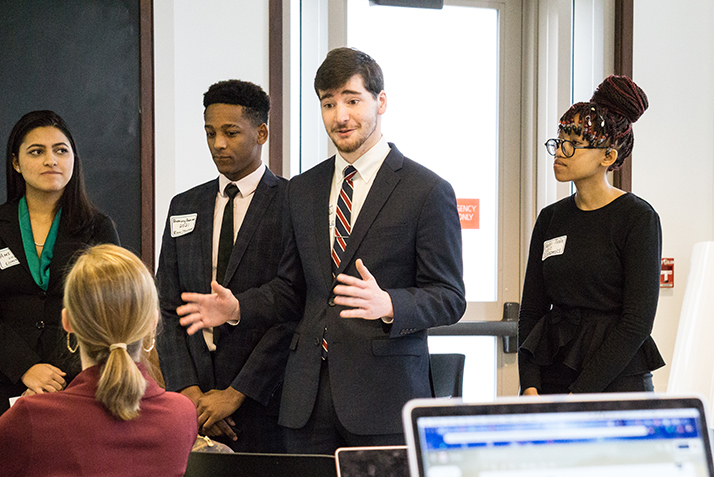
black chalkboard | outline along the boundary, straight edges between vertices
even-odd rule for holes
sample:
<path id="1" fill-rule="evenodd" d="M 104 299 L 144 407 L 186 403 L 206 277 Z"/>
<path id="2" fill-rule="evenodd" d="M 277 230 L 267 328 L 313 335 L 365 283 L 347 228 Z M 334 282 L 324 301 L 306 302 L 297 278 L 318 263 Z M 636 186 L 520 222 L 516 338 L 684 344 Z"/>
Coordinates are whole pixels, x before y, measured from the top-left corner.
<path id="1" fill-rule="evenodd" d="M 140 36 L 140 0 L 0 0 L 0 143 L 2 147 L 3 166 L 0 172 L 0 204 L 6 200 L 6 186 L 4 161 L 7 139 L 13 125 L 27 111 L 42 109 L 52 109 L 66 120 L 74 137 L 83 164 L 89 197 L 96 206 L 115 220 L 122 245 L 138 253 L 141 249 Z"/>

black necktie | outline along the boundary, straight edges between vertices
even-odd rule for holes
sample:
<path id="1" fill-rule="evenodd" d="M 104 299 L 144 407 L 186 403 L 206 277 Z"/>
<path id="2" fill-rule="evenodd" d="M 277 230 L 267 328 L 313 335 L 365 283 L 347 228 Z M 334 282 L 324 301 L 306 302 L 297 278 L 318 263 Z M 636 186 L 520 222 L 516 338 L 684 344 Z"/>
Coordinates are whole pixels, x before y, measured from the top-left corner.
<path id="1" fill-rule="evenodd" d="M 223 285 L 223 282 L 234 244 L 234 199 L 239 191 L 235 184 L 229 183 L 225 188 L 224 192 L 229 198 L 224 210 L 219 239 L 217 265 L 216 280 Z"/>
<path id="2" fill-rule="evenodd" d="M 353 179 L 357 172 L 355 166 L 349 165 L 343 171 L 344 178 L 342 184 L 338 197 L 335 218 L 335 226 L 333 248 L 331 252 L 332 261 L 333 277 L 339 268 L 351 233 L 352 216 L 351 218 L 352 207 L 353 189 L 354 188 Z M 325 334 L 328 328 L 324 327 L 322 340 L 321 355 L 322 360 L 327 360 L 328 350 L 328 344 Z"/>

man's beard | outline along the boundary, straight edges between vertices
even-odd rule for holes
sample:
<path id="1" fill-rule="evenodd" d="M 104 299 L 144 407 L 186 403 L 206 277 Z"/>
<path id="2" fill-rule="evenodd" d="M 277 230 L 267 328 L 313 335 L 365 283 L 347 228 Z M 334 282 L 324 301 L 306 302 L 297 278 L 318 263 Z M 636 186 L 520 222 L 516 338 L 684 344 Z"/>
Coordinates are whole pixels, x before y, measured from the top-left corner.
<path id="1" fill-rule="evenodd" d="M 357 151 L 374 133 L 376 129 L 377 125 L 377 121 L 375 121 L 372 128 L 366 136 L 359 136 L 354 138 L 348 143 L 343 142 L 340 144 L 333 139 L 333 143 L 339 152 L 349 154 Z"/>

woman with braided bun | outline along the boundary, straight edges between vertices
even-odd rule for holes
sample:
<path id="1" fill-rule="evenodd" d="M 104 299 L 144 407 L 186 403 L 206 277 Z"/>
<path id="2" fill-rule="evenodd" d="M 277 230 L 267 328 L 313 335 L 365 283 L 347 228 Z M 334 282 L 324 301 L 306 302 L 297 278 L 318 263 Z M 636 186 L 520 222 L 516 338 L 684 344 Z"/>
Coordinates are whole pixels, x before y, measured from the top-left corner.
<path id="1" fill-rule="evenodd" d="M 138 364 L 144 339 L 154 335 L 158 321 L 158 298 L 152 274 L 134 254 L 117 246 L 108 244 L 91 247 L 79 257 L 66 279 L 62 324 L 67 332 L 75 334 L 83 371 L 62 391 L 22 397 L 0 418 L 0 434 L 3 438 L 2 476 L 67 475 L 91 475 L 114 476 L 140 475 L 183 476 L 188 456 L 197 435 L 197 419 L 194 404 L 184 396 L 162 390 L 149 375 L 143 364 Z"/>
<path id="2" fill-rule="evenodd" d="M 519 319 L 519 368 L 521 391 L 524 395 L 599 392 L 653 391 L 651 371 L 665 365 L 651 336 L 658 299 L 661 249 L 661 229 L 658 214 L 647 202 L 633 194 L 613 187 L 607 180 L 607 172 L 619 168 L 632 151 L 634 141 L 632 126 L 648 107 L 647 95 L 629 77 L 611 75 L 599 85 L 590 101 L 573 104 L 560 120 L 557 138 L 546 141 L 546 149 L 555 158 L 553 167 L 556 179 L 561 182 L 573 181 L 576 193 L 542 209 L 532 234 Z"/>

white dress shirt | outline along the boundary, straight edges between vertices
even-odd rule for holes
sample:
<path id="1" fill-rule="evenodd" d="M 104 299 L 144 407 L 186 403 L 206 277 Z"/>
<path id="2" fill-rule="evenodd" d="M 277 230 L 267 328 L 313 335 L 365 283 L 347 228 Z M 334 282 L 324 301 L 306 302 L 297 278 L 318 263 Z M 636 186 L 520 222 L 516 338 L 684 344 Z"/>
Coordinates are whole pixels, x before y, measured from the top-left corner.
<path id="1" fill-rule="evenodd" d="M 351 214 L 351 225 L 354 225 L 378 171 L 390 151 L 389 145 L 383 135 L 379 142 L 355 161 L 352 165 L 357 171 L 353 179 L 353 192 Z M 335 158 L 335 166 L 331 190 L 329 206 L 330 250 L 326 253 L 330 253 L 333 245 L 335 233 L 335 223 L 337 202 L 344 178 L 344 169 L 350 165 L 338 152 Z"/>
<path id="2" fill-rule="evenodd" d="M 265 172 L 266 166 L 262 163 L 256 170 L 243 178 L 235 182 L 230 181 L 227 177 L 222 174 L 219 175 L 219 188 L 215 202 L 213 222 L 212 259 L 212 280 L 216 280 L 219 240 L 224 210 L 230 198 L 225 193 L 226 186 L 231 182 L 238 187 L 239 192 L 235 197 L 233 202 L 234 212 L 234 241 L 237 236 L 253 197 L 255 191 Z M 213 328 L 203 328 L 203 336 L 210 351 L 214 351 L 216 347 L 213 341 Z M 237 325 L 237 322 L 227 322 L 230 324 Z"/>

